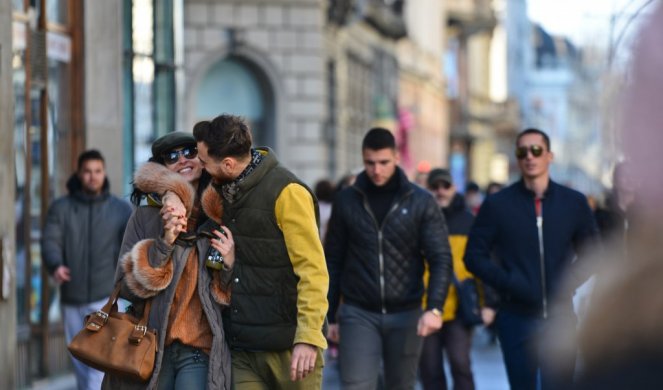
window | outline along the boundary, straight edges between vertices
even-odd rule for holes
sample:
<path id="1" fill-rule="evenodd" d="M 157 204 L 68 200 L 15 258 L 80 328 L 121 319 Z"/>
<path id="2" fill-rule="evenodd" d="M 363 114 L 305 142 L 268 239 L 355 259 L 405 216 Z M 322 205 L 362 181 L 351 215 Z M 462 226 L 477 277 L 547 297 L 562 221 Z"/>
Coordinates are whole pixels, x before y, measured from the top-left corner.
<path id="1" fill-rule="evenodd" d="M 373 70 L 368 62 L 353 53 L 348 53 L 347 58 L 347 78 L 354 81 L 347 85 L 347 92 L 345 97 L 347 104 L 347 132 L 343 158 L 341 159 L 347 163 L 347 167 L 352 169 L 362 166 L 362 158 L 357 152 L 361 147 L 361 143 L 365 132 L 370 126 L 373 119 L 373 97 L 374 85 Z"/>
<path id="2" fill-rule="evenodd" d="M 17 254 L 18 326 L 55 323 L 59 321 L 58 299 L 53 299 L 56 290 L 47 278 L 42 277 L 39 243 L 42 225 L 47 208 L 52 199 L 63 194 L 72 162 L 75 120 L 72 114 L 74 105 L 74 91 L 81 85 L 71 72 L 74 61 L 72 54 L 74 28 L 71 18 L 74 8 L 69 0 L 48 0 L 44 1 L 13 1 L 14 8 L 12 60 L 15 103 L 15 149 L 16 189 L 15 210 L 17 217 L 16 234 Z"/>
<path id="3" fill-rule="evenodd" d="M 58 290 L 43 270 L 39 241 L 42 227 L 48 207 L 53 199 L 62 195 L 77 154 L 80 150 L 77 143 L 83 138 L 82 114 L 76 109 L 82 106 L 82 72 L 75 72 L 81 67 L 82 59 L 75 48 L 82 43 L 82 1 L 66 0 L 12 0 L 12 73 L 14 98 L 15 199 L 16 231 L 17 347 L 17 384 L 19 388 L 26 387 L 33 377 L 67 370 L 67 360 L 52 358 L 59 353 L 64 353 L 64 344 L 57 338 L 62 336 Z"/>
<path id="4" fill-rule="evenodd" d="M 176 93 L 175 80 L 177 70 L 175 41 L 176 15 L 175 0 L 124 0 L 124 88 L 124 117 L 125 183 L 129 183 L 135 166 L 147 160 L 151 155 L 150 147 L 153 141 L 160 136 L 175 130 Z M 129 192 L 130 188 L 125 188 L 125 192 Z"/>

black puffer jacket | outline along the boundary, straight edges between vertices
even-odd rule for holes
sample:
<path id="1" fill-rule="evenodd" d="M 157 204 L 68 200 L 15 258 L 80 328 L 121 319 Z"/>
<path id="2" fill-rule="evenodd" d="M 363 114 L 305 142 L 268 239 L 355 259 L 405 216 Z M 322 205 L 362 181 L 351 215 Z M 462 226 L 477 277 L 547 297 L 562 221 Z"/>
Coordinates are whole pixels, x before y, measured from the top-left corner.
<path id="1" fill-rule="evenodd" d="M 427 291 L 429 308 L 442 309 L 450 281 L 451 257 L 444 217 L 431 195 L 423 189 L 411 183 L 401 170 L 397 168 L 400 184 L 398 193 L 383 222 L 379 228 L 366 198 L 368 178 L 364 171 L 359 175 L 355 184 L 339 193 L 334 203 L 326 237 L 325 251 L 330 278 L 329 299 L 329 322 L 336 322 L 335 314 L 342 296 L 345 302 L 370 311 L 386 313 L 412 309 L 420 306 L 424 292 L 423 277 L 425 261 L 428 261 L 431 273 L 431 281 Z"/>

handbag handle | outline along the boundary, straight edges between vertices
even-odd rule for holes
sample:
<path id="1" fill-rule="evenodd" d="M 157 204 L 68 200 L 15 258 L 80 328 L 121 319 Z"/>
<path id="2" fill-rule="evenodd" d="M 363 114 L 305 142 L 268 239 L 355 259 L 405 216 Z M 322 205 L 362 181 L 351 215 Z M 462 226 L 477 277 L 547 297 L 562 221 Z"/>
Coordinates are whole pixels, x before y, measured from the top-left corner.
<path id="1" fill-rule="evenodd" d="M 110 315 L 118 311 L 117 302 L 121 288 L 121 281 L 118 281 L 115 286 L 114 289 L 105 305 L 99 310 L 89 316 L 86 322 L 86 328 L 91 331 L 96 332 L 100 330 L 106 323 Z M 152 299 L 145 300 L 146 301 L 142 316 L 129 338 L 131 342 L 136 344 L 140 342 L 147 331 L 147 323 L 151 307 Z"/>

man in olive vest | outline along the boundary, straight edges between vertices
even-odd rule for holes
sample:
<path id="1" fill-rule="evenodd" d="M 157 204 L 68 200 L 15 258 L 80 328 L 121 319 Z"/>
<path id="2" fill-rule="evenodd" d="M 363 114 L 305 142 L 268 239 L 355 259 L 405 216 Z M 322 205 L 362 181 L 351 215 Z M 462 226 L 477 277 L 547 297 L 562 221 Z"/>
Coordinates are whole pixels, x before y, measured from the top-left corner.
<path id="1" fill-rule="evenodd" d="M 310 189 L 279 163 L 273 151 L 268 148 L 252 148 L 252 138 L 248 127 L 240 117 L 224 114 L 211 120 L 197 123 L 194 128 L 200 161 L 213 178 L 212 182 L 223 208 L 222 223 L 231 230 L 235 241 L 236 260 L 232 270 L 232 304 L 223 320 L 231 349 L 234 387 L 239 390 L 250 388 L 291 389 L 320 389 L 322 382 L 322 351 L 327 345 L 323 332 L 323 323 L 328 309 L 327 296 L 329 278 L 317 225 L 317 202 Z M 217 232 L 218 241 L 225 237 Z"/>

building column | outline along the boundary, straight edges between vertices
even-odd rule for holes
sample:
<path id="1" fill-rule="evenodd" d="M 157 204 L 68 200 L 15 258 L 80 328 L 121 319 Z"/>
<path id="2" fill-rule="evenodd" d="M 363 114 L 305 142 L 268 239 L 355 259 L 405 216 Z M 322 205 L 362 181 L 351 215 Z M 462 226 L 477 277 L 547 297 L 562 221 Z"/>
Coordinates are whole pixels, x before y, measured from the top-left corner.
<path id="1" fill-rule="evenodd" d="M 15 220 L 14 205 L 15 191 L 14 186 L 15 180 L 14 157 L 14 110 L 12 76 L 12 3 L 4 0 L 0 5 L 0 92 L 0 140 L 0 153 L 3 157 L 0 161 L 0 209 L 4 210 L 0 215 L 0 328 L 3 334 L 0 344 L 0 378 L 0 389 L 11 389 L 16 387 L 15 375 L 16 363 L 16 290 L 15 281 L 16 267 L 14 250 L 15 236 Z"/>

